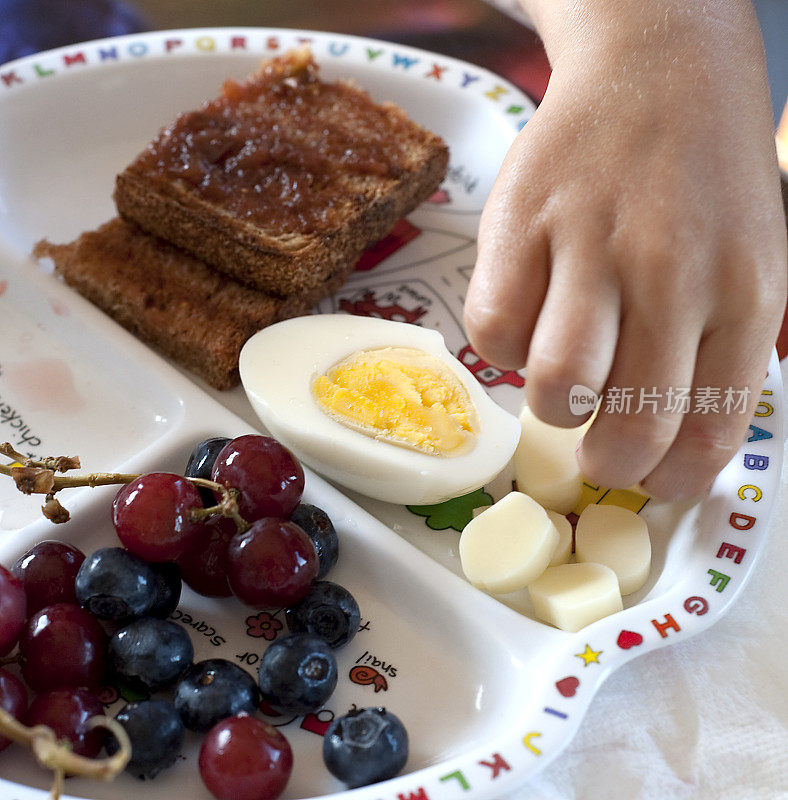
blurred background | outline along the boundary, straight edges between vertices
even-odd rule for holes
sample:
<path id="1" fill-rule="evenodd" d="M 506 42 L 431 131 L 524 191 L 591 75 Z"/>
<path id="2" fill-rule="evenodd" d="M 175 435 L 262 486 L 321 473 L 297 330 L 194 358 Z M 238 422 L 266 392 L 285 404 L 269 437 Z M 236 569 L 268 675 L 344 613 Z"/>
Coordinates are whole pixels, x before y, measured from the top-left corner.
<path id="1" fill-rule="evenodd" d="M 150 30 L 210 26 L 247 26 L 284 27 L 358 34 L 420 47 L 476 63 L 504 76 L 539 101 L 549 78 L 549 69 L 540 45 L 515 0 L 311 0 L 0 0 L 0 63 L 45 49 L 107 36 Z M 754 0 L 765 39 L 776 123 L 780 120 L 788 97 L 788 0 Z"/>
<path id="2" fill-rule="evenodd" d="M 281 27 L 357 34 L 424 48 L 479 64 L 504 76 L 538 100 L 546 87 L 549 69 L 539 41 L 531 30 L 508 14 L 482 0 L 310 0 L 0 0 L 0 63 L 45 49 L 117 34 L 190 27 L 239 26 Z"/>

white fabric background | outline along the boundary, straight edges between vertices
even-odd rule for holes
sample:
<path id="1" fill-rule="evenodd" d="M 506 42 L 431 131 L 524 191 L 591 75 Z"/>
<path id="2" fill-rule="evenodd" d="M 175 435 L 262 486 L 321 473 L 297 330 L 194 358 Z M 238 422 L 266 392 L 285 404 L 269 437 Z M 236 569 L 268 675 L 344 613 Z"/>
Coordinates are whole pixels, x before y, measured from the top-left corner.
<path id="1" fill-rule="evenodd" d="M 609 677 L 592 702 L 579 731 L 566 750 L 523 789 L 509 796 L 508 800 L 788 800 L 788 490 L 788 469 L 784 466 L 782 476 L 783 491 L 774 511 L 766 544 L 749 581 L 728 614 L 713 627 L 685 641 L 634 659 Z M 784 383 L 788 378 L 787 362 L 783 363 Z"/>

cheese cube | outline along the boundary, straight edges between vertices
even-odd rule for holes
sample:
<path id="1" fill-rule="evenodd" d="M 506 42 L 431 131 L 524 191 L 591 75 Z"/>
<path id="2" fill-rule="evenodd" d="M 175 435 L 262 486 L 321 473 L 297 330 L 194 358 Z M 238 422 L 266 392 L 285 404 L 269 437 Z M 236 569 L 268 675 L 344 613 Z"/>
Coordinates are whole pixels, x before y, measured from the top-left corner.
<path id="1" fill-rule="evenodd" d="M 592 562 L 606 565 L 614 571 L 618 579 L 622 595 L 628 595 L 640 589 L 648 579 L 651 563 L 651 545 L 647 524 L 643 518 L 630 510 L 613 505 L 600 504 L 587 506 L 579 517 L 576 529 L 575 555 L 578 562 Z"/>
<path id="2" fill-rule="evenodd" d="M 590 563 L 571 563 L 548 568 L 540 577 L 529 585 L 528 590 L 537 618 L 566 631 L 576 632 L 587 625 L 624 608 L 615 573 L 605 565 Z"/>
<path id="3" fill-rule="evenodd" d="M 520 492 L 512 492 L 467 523 L 460 537 L 459 551 L 462 568 L 469 581 L 479 588 L 492 593 L 508 593 L 524 587 L 541 575 L 547 567 L 559 540 L 559 533 L 545 511 L 535 500 Z"/>
<path id="4" fill-rule="evenodd" d="M 580 499 L 583 482 L 576 456 L 576 450 L 589 424 L 569 429 L 551 426 L 538 419 L 528 407 L 524 405 L 519 416 L 522 430 L 520 441 L 513 457 L 513 463 L 518 490 L 529 495 L 542 505 L 561 514 L 566 514 L 572 511 Z"/>

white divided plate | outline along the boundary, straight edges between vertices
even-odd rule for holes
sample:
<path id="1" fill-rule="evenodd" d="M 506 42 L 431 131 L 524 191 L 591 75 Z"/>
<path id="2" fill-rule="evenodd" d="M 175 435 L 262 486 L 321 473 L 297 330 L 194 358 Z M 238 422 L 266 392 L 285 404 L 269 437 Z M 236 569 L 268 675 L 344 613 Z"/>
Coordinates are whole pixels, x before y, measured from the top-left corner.
<path id="1" fill-rule="evenodd" d="M 393 100 L 449 142 L 452 163 L 443 189 L 370 254 L 340 292 L 317 309 L 402 319 L 441 330 L 451 348 L 504 407 L 516 412 L 522 398 L 523 376 L 485 365 L 469 348 L 460 324 L 461 301 L 474 260 L 478 216 L 506 149 L 534 108 L 528 98 L 502 79 L 470 64 L 389 43 L 333 34 L 256 29 L 157 32 L 89 43 L 29 57 L 0 67 L 0 386 L 0 438 L 35 454 L 79 454 L 86 470 L 182 470 L 193 444 L 210 435 L 237 435 L 258 426 L 241 389 L 219 394 L 182 374 L 28 259 L 31 247 L 41 237 L 64 242 L 112 217 L 113 178 L 175 113 L 214 95 L 225 77 L 242 78 L 262 58 L 308 39 L 326 77 L 354 77 L 378 100 Z M 348 587 L 359 600 L 363 618 L 360 633 L 339 655 L 341 681 L 327 708 L 301 719 L 273 718 L 293 744 L 296 766 L 284 797 L 345 796 L 321 763 L 321 733 L 330 719 L 354 705 L 384 705 L 403 719 L 410 733 L 410 756 L 403 776 L 351 793 L 366 800 L 493 799 L 521 786 L 566 746 L 603 679 L 628 659 L 702 631 L 724 613 L 743 586 L 761 547 L 779 482 L 782 453 L 781 373 L 775 356 L 747 441 L 715 483 L 709 496 L 695 507 L 666 507 L 630 494 L 587 487 L 586 502 L 623 502 L 646 516 L 653 534 L 654 558 L 651 579 L 620 612 L 571 635 L 532 620 L 526 597 L 489 598 L 459 577 L 457 533 L 475 506 L 496 499 L 509 489 L 508 474 L 468 500 L 413 510 L 354 497 L 352 501 L 314 474 L 308 473 L 305 500 L 326 508 L 341 535 L 341 560 L 330 577 Z M 59 529 L 40 518 L 39 503 L 0 484 L 0 561 L 8 566 L 37 539 L 66 538 L 86 551 L 116 542 L 108 514 L 113 488 L 75 490 L 64 498 L 75 519 Z M 190 627 L 198 659 L 223 655 L 253 672 L 269 636 L 280 626 L 283 614 L 244 608 L 236 600 L 210 601 L 186 590 L 173 619 Z M 125 775 L 109 786 L 70 778 L 66 788 L 72 796 L 94 798 L 209 798 L 197 775 L 198 738 L 190 735 L 181 762 L 145 785 Z M 50 777 L 18 749 L 0 755 L 0 796 L 14 800 L 43 799 Z"/>

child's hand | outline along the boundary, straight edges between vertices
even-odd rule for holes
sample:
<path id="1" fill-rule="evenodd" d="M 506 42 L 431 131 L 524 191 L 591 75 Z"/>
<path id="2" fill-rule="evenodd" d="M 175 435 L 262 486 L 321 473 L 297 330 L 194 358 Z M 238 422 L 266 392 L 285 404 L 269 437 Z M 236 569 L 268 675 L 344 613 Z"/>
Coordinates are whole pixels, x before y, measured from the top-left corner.
<path id="1" fill-rule="evenodd" d="M 485 209 L 479 232 L 479 254 L 466 301 L 466 328 L 472 344 L 483 358 L 505 369 L 526 366 L 528 401 L 537 415 L 556 426 L 576 426 L 585 420 L 569 412 L 570 388 L 577 384 L 609 394 L 579 451 L 581 470 L 591 481 L 620 488 L 641 481 L 655 495 L 674 500 L 703 492 L 740 446 L 755 407 L 785 306 L 786 236 L 774 147 L 773 120 L 757 23 L 749 3 L 599 0 L 569 4 L 525 0 L 544 40 L 554 70 L 544 101 L 510 150 Z M 679 388 L 692 387 L 693 411 L 684 414 L 667 409 Z M 709 386 L 717 398 L 717 412 L 695 413 L 695 402 Z M 632 393 L 630 409 L 622 408 L 626 390 Z M 731 402 L 744 398 L 746 407 L 731 408 Z M 613 409 L 614 388 L 622 401 Z"/>

